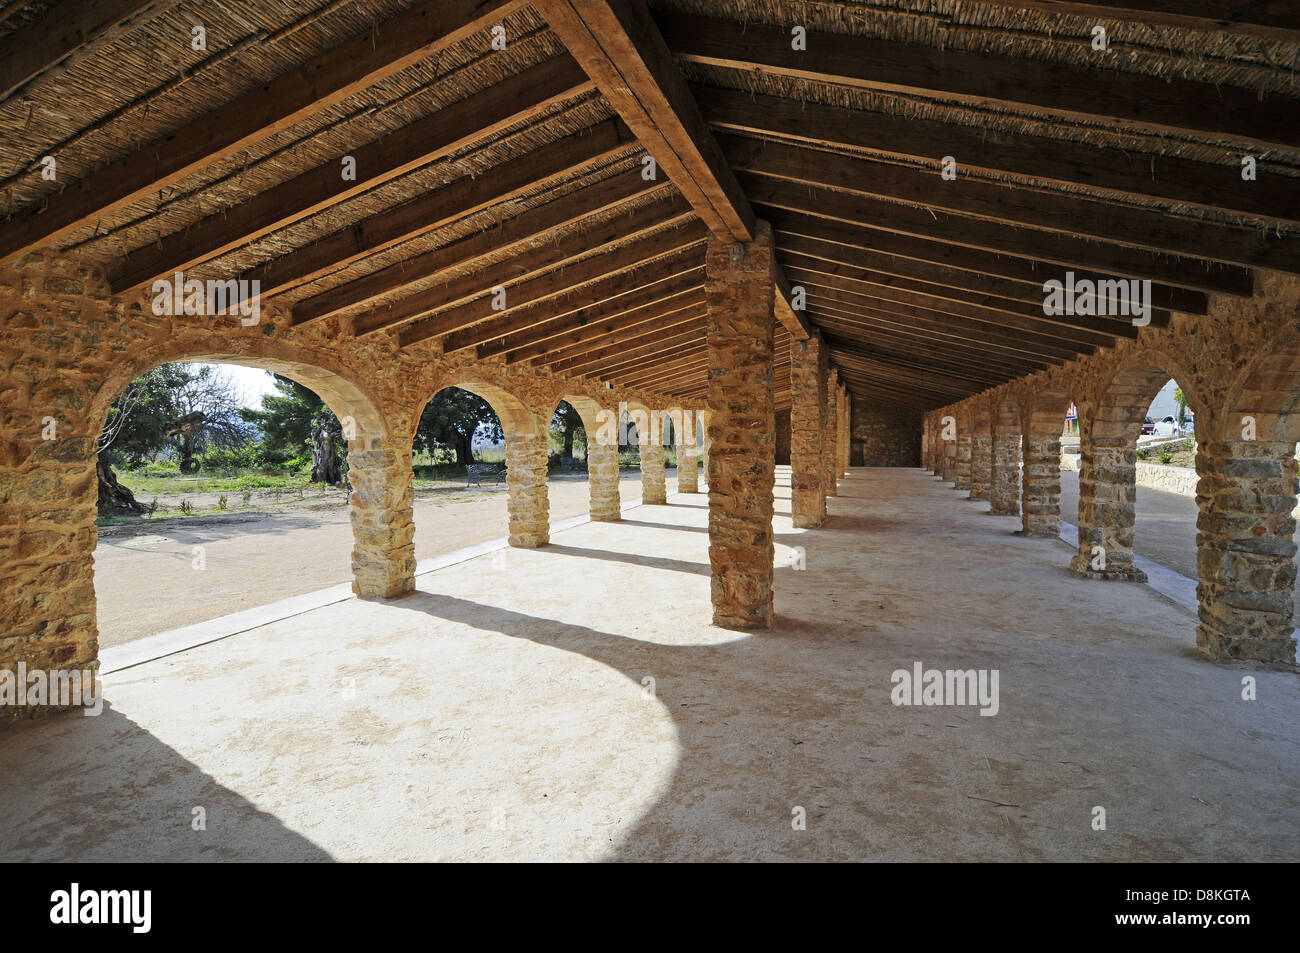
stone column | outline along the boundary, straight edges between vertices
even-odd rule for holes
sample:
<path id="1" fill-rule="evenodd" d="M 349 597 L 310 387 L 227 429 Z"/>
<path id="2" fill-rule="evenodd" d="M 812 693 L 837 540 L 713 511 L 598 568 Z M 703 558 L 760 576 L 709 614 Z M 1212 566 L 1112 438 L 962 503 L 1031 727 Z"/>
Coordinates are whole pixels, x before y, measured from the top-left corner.
<path id="1" fill-rule="evenodd" d="M 824 491 L 823 442 L 825 431 L 822 418 L 826 405 L 825 390 L 826 352 L 819 336 L 815 334 L 806 340 L 790 342 L 792 403 L 791 417 L 792 517 L 794 527 L 814 527 L 823 524 L 826 514 L 826 499 Z"/>
<path id="2" fill-rule="evenodd" d="M 638 434 L 640 441 L 639 456 L 642 479 L 642 500 L 643 504 L 660 505 L 667 503 L 664 447 L 662 443 L 662 421 L 652 416 L 651 424 L 647 429 L 647 434 Z"/>
<path id="3" fill-rule="evenodd" d="M 848 476 L 851 459 L 851 408 L 847 388 L 841 383 L 839 390 L 838 400 L 839 412 L 839 440 L 838 444 L 839 460 L 838 474 L 842 476 Z"/>
<path id="4" fill-rule="evenodd" d="M 535 421 L 529 430 L 506 433 L 506 450 L 509 538 L 509 546 L 524 548 L 536 548 L 549 542 L 549 510 L 547 489 L 548 467 L 547 427 Z"/>
<path id="5" fill-rule="evenodd" d="M 837 427 L 838 415 L 838 372 L 832 368 L 828 373 L 826 388 L 826 408 L 823 423 L 823 438 L 824 490 L 828 497 L 838 495 L 837 451 L 838 433 Z"/>
<path id="6" fill-rule="evenodd" d="M 1078 551 L 1071 561 L 1070 570 L 1083 577 L 1110 580 L 1118 579 L 1145 582 L 1147 576 L 1134 566 L 1132 548 L 1136 493 L 1136 438 L 1124 436 L 1093 439 L 1090 415 L 1086 419 L 1080 406 L 1081 445 L 1078 541 Z"/>
<path id="7" fill-rule="evenodd" d="M 998 515 L 1019 515 L 1021 442 L 1019 430 L 995 425 L 992 449 L 993 472 L 990 491 L 991 513 Z"/>
<path id="8" fill-rule="evenodd" d="M 992 435 L 988 425 L 976 423 L 975 414 L 972 412 L 972 430 L 970 448 L 970 484 L 969 499 L 974 500 L 986 501 L 990 499 L 990 490 L 992 474 Z"/>
<path id="9" fill-rule="evenodd" d="M 959 421 L 956 439 L 954 476 L 953 480 L 955 490 L 970 490 L 971 483 L 972 437 L 968 426 L 963 427 Z"/>
<path id="10" fill-rule="evenodd" d="M 1039 434 L 1027 433 L 1024 438 L 1024 462 L 1022 496 L 1022 535 L 1031 536 L 1057 537 L 1060 533 L 1060 465 L 1061 443 L 1059 434 Z"/>
<path id="11" fill-rule="evenodd" d="M 693 427 L 688 440 L 676 444 L 678 492 L 683 493 L 695 494 L 699 492 L 698 476 L 700 451 Z"/>
<path id="12" fill-rule="evenodd" d="M 775 420 L 773 378 L 774 323 L 773 298 L 774 260 L 770 225 L 759 221 L 756 239 L 748 244 L 711 240 L 706 256 L 709 434 L 708 470 L 710 555 L 713 620 L 716 625 L 741 628 L 764 628 L 770 625 L 774 571 L 773 496 L 775 481 Z"/>
<path id="13" fill-rule="evenodd" d="M 621 519 L 620 480 L 617 440 L 610 442 L 604 439 L 592 440 L 589 435 L 587 450 L 587 464 L 590 498 L 590 519 L 594 521 L 617 521 Z"/>
<path id="14" fill-rule="evenodd" d="M 940 475 L 943 482 L 956 484 L 958 477 L 959 439 L 941 440 L 942 454 L 941 470 Z"/>
<path id="15" fill-rule="evenodd" d="M 1296 575 L 1293 509 L 1298 489 L 1295 444 L 1254 441 L 1199 442 L 1196 456 L 1198 475 L 1198 593 L 1200 625 L 1196 633 L 1199 652 L 1215 661 L 1246 660 L 1286 669 L 1295 661 L 1293 594 Z M 1207 425 L 1198 418 L 1198 428 Z"/>
<path id="16" fill-rule="evenodd" d="M 415 589 L 415 573 L 412 472 L 412 448 L 409 440 L 363 437 L 349 442 L 348 477 L 353 489 L 350 499 L 350 515 L 354 538 L 352 558 L 353 592 L 360 598 L 390 598 Z"/>

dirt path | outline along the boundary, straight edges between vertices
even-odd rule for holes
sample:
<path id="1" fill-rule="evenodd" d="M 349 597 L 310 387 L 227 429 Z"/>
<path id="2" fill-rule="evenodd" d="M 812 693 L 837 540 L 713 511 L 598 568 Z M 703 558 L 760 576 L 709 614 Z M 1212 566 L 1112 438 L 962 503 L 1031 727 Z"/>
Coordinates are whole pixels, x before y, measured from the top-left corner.
<path id="1" fill-rule="evenodd" d="M 101 648 L 107 647 L 349 581 L 352 537 L 347 507 L 341 498 L 313 502 L 309 500 L 275 513 L 247 513 L 185 519 L 102 529 L 94 557 Z M 504 487 L 475 490 L 469 500 L 463 493 L 417 498 L 414 507 L 416 559 L 424 559 L 507 535 L 506 493 Z M 585 475 L 551 477 L 548 488 L 552 522 L 589 512 L 589 489 Z M 640 474 L 634 471 L 623 478 L 620 489 L 624 503 L 640 499 Z M 196 567 L 200 552 L 201 547 L 202 571 Z"/>

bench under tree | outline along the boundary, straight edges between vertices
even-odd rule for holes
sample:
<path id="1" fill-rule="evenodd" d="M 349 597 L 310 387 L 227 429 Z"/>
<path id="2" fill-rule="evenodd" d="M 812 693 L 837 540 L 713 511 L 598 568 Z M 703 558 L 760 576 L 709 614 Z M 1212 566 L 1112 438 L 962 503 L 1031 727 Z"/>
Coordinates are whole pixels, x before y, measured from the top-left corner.
<path id="1" fill-rule="evenodd" d="M 503 483 L 506 478 L 506 469 L 492 464 L 478 463 L 466 464 L 467 487 L 471 485 L 481 485 L 486 481 L 497 483 Z"/>

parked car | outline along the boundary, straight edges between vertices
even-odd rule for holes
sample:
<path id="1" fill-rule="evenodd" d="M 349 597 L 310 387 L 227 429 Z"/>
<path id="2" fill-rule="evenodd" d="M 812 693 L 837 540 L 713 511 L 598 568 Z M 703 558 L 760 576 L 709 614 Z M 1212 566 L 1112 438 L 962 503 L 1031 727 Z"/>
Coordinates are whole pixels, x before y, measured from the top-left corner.
<path id="1" fill-rule="evenodd" d="M 1146 435 L 1153 434 L 1155 430 L 1155 423 L 1151 417 L 1147 416 L 1144 420 L 1142 425 L 1141 432 L 1142 435 Z"/>
<path id="2" fill-rule="evenodd" d="M 1159 437 L 1177 437 L 1183 434 L 1182 428 L 1178 423 L 1176 418 L 1172 416 L 1166 416 L 1154 424 L 1153 434 Z"/>

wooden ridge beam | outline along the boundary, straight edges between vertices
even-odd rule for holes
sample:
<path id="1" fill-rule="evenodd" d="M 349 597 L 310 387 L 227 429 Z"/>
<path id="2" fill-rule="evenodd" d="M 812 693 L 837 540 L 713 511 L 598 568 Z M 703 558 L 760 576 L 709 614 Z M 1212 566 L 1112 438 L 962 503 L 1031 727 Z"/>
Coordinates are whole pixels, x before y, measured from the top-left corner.
<path id="1" fill-rule="evenodd" d="M 592 372 L 589 368 L 604 370 L 614 369 L 648 355 L 656 355 L 699 339 L 705 330 L 707 318 L 702 309 L 697 307 L 682 310 L 680 319 L 649 334 L 629 339 L 625 342 L 583 355 L 550 364 L 549 369 L 552 373 L 561 374 L 577 373 L 584 376 Z"/>
<path id="2" fill-rule="evenodd" d="M 511 251 L 522 251 L 549 231 L 577 226 L 585 219 L 604 214 L 631 200 L 672 188 L 669 184 L 645 182 L 639 176 L 615 175 L 562 198 L 520 213 L 486 230 L 475 233 L 431 251 L 409 258 L 299 301 L 293 306 L 293 323 L 298 325 L 352 308 L 441 272 L 472 265 L 484 256 Z"/>
<path id="3" fill-rule="evenodd" d="M 1150 76 L 1101 67 L 1087 67 L 840 33 L 807 31 L 807 50 L 792 50 L 788 27 L 664 11 L 657 19 L 665 41 L 679 59 L 711 66 L 866 89 L 922 95 L 978 105 L 994 102 L 1029 112 L 1046 111 L 1063 118 L 1085 118 L 1145 133 L 1183 133 L 1293 149 L 1300 145 L 1300 125 L 1291 120 L 1298 106 L 1294 97 L 1172 77 Z M 1115 56 L 1102 53 L 1098 60 L 1114 62 Z"/>
<path id="4" fill-rule="evenodd" d="M 979 179 L 966 174 L 947 182 L 937 172 L 766 140 L 724 134 L 719 141 L 733 168 L 793 183 L 823 187 L 863 197 L 946 211 L 965 219 L 970 218 L 1033 230 L 1028 237 L 1033 241 L 1038 231 L 1085 237 L 1102 245 L 1132 247 L 1200 260 L 1300 273 L 1300 238 L 1272 235 L 1257 228 L 1207 222 L 1173 215 L 1161 210 L 1117 205 L 1101 200 Z"/>
<path id="5" fill-rule="evenodd" d="M 1296 179 L 1272 173 L 1268 155 L 1257 156 L 1257 180 L 1243 181 L 1239 166 L 1145 153 L 1128 153 L 1108 147 L 1047 137 L 1017 134 L 915 117 L 865 111 L 696 84 L 692 89 L 713 129 L 767 136 L 808 145 L 864 149 L 931 163 L 952 154 L 961 169 L 994 175 L 1009 174 L 1089 189 L 1095 194 L 1158 199 L 1278 222 L 1300 224 L 1300 208 L 1295 200 Z"/>
<path id="6" fill-rule="evenodd" d="M 346 182 L 341 176 L 343 155 L 338 155 L 305 172 L 127 254 L 110 277 L 112 292 L 122 293 L 220 255 L 435 162 L 519 123 L 528 122 L 550 107 L 588 92 L 594 87 L 573 59 L 562 54 L 347 152 L 354 161 L 355 179 Z"/>
<path id="7" fill-rule="evenodd" d="M 754 216 L 744 195 L 718 149 L 679 68 L 642 0 L 540 0 L 535 4 L 564 45 L 590 75 L 606 99 L 685 196 L 709 229 L 720 239 L 750 242 L 754 235 Z"/>
<path id="8" fill-rule="evenodd" d="M 267 84 L 259 85 L 201 115 L 189 123 L 70 184 L 33 207 L 18 212 L 0 233 L 0 265 L 26 252 L 54 242 L 90 222 L 128 206 L 305 119 L 460 42 L 528 5 L 526 0 L 424 0 L 417 5 L 307 61 Z"/>
<path id="9" fill-rule="evenodd" d="M 376 213 L 307 245 L 245 271 L 239 278 L 260 281 L 263 297 L 282 293 L 372 255 L 493 206 L 499 205 L 540 186 L 562 182 L 589 166 L 628 153 L 635 146 L 630 132 L 617 119 L 609 119 L 482 173 L 457 179 L 445 186 Z"/>
<path id="10" fill-rule="evenodd" d="M 985 251 L 1048 262 L 1069 269 L 1100 271 L 1119 277 L 1151 280 L 1192 289 L 1249 298 L 1254 287 L 1250 270 L 1239 266 L 1215 265 L 1205 261 L 1081 239 L 1069 235 L 1039 231 L 875 199 L 840 190 L 802 185 L 751 173 L 741 173 L 741 180 L 755 204 L 839 220 L 858 227 L 948 242 Z"/>
<path id="11" fill-rule="evenodd" d="M 448 321 L 462 321 L 465 314 L 480 313 L 483 320 L 506 312 L 492 310 L 493 287 L 505 288 L 507 299 L 535 301 L 627 266 L 629 256 L 639 256 L 636 261 L 677 249 L 686 237 L 699 237 L 703 229 L 688 229 L 685 234 L 674 229 L 647 236 L 667 224 L 682 223 L 694 218 L 694 213 L 679 195 L 665 195 L 661 200 L 636 209 L 632 214 L 533 248 L 486 271 L 466 273 L 446 283 L 417 291 L 388 305 L 372 309 L 367 315 L 354 321 L 354 330 L 359 336 L 401 326 L 431 313 L 448 314 Z M 574 262 L 585 253 L 591 257 Z"/>

